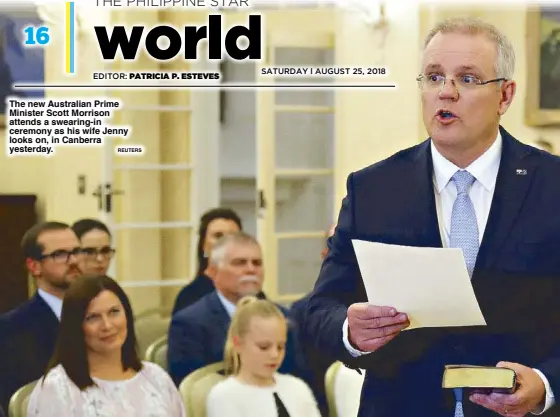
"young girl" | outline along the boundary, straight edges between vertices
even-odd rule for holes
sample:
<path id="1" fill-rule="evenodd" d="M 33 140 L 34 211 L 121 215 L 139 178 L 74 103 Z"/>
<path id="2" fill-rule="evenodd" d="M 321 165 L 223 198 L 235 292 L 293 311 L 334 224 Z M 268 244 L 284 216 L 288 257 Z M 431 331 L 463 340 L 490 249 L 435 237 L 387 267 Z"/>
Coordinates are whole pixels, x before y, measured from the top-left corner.
<path id="1" fill-rule="evenodd" d="M 293 376 L 276 373 L 284 358 L 287 335 L 287 322 L 282 312 L 272 302 L 251 297 L 244 297 L 238 304 L 229 328 L 224 357 L 227 379 L 217 384 L 210 392 L 207 399 L 207 417 L 279 417 L 321 417 L 311 389 L 301 380 Z"/>

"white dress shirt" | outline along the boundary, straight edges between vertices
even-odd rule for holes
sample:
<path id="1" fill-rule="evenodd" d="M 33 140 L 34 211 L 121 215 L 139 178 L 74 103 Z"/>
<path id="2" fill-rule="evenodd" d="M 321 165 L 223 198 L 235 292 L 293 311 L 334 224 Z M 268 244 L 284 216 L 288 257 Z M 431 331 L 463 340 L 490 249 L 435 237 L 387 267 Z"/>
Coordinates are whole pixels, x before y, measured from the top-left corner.
<path id="1" fill-rule="evenodd" d="M 58 319 L 60 322 L 63 301 L 59 298 L 41 289 L 38 289 L 38 293 L 51 309 Z"/>
<path id="2" fill-rule="evenodd" d="M 476 179 L 469 192 L 476 214 L 479 232 L 479 244 L 481 243 L 488 218 L 501 159 L 502 145 L 502 139 L 499 132 L 496 140 L 486 152 L 465 169 Z M 431 142 L 431 152 L 433 163 L 434 173 L 433 177 L 435 193 L 436 206 L 443 246 L 447 247 L 450 241 L 451 219 L 452 210 L 457 194 L 457 190 L 451 179 L 454 174 L 459 168 L 440 154 Z M 544 408 L 533 413 L 538 415 L 543 413 L 554 405 L 554 396 L 547 378 L 539 370 L 534 369 L 543 381 L 546 391 Z M 343 325 L 343 343 L 352 356 L 356 357 L 370 353 L 359 351 L 351 346 L 348 339 L 348 320 L 346 319 Z"/>
<path id="3" fill-rule="evenodd" d="M 236 310 L 236 305 L 225 297 L 220 291 L 216 290 L 216 292 L 223 306 L 227 312 L 230 318 L 232 318 Z"/>

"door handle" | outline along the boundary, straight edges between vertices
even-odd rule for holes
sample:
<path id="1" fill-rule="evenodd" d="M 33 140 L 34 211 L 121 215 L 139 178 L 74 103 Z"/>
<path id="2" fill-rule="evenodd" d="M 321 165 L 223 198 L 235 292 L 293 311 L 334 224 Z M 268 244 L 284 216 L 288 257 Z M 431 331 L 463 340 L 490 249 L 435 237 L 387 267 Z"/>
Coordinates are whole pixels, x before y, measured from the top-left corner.
<path id="1" fill-rule="evenodd" d="M 258 217 L 262 219 L 263 218 L 265 217 L 266 207 L 266 199 L 263 190 L 259 190 L 258 197 L 258 204 L 257 213 Z"/>
<path id="2" fill-rule="evenodd" d="M 105 207 L 106 213 L 112 213 L 113 201 L 112 199 L 114 195 L 123 195 L 125 191 L 121 190 L 114 190 L 111 184 L 107 183 L 106 185 L 105 183 Z"/>
<path id="3" fill-rule="evenodd" d="M 98 209 L 99 211 L 103 210 L 103 195 L 101 192 L 101 186 L 100 184 L 92 194 L 92 196 L 93 196 L 97 197 L 98 203 Z"/>
<path id="4" fill-rule="evenodd" d="M 263 190 L 259 190 L 259 209 L 266 209 L 266 200 L 264 196 L 264 192 Z"/>

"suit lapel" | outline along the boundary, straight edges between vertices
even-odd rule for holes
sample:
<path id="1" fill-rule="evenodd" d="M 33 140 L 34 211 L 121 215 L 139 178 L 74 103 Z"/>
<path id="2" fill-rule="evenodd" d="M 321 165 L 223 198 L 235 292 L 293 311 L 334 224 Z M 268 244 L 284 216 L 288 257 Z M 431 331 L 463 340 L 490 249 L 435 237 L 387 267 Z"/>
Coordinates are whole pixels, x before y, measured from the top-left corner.
<path id="1" fill-rule="evenodd" d="M 40 319 L 38 316 L 38 320 L 40 320 L 50 329 L 58 329 L 59 325 L 59 321 L 57 317 L 51 308 L 38 293 L 37 293 L 32 300 L 33 309 L 41 312 Z"/>
<path id="2" fill-rule="evenodd" d="M 208 299 L 209 303 L 209 309 L 212 315 L 212 321 L 216 330 L 216 334 L 222 334 L 227 334 L 229 328 L 230 320 L 231 320 L 229 315 L 218 296 L 216 290 L 210 294 Z"/>
<path id="3" fill-rule="evenodd" d="M 493 198 L 489 215 L 478 256 L 473 279 L 476 279 L 476 271 L 490 268 L 503 245 L 522 207 L 538 166 L 530 163 L 529 159 L 525 158 L 529 153 L 527 149 L 519 143 L 504 129 L 500 126 L 503 143 L 502 155 Z"/>
<path id="4" fill-rule="evenodd" d="M 31 307 L 34 316 L 34 320 L 36 328 L 36 335 L 40 340 L 41 347 L 39 353 L 41 357 L 40 361 L 48 360 L 55 348 L 58 335 L 60 322 L 50 307 L 39 294 L 36 294 Z"/>
<path id="5" fill-rule="evenodd" d="M 17 334 L 18 343 L 15 343 L 13 357 L 14 365 L 17 375 L 13 376 L 15 385 L 21 386 L 30 381 L 39 378 L 44 371 L 55 348 L 58 335 L 59 326 L 59 322 L 55 314 L 48 305 L 37 292 L 22 308 L 20 319 L 16 324 L 21 330 Z"/>
<path id="6" fill-rule="evenodd" d="M 409 224 L 413 225 L 416 229 L 418 240 L 418 246 L 427 247 L 443 247 L 437 214 L 434 185 L 433 180 L 433 166 L 430 148 L 431 141 L 428 139 L 418 147 L 415 155 L 413 155 L 414 163 L 413 169 L 408 173 L 403 173 L 405 180 L 410 181 L 410 195 L 411 206 L 407 214 L 412 217 Z"/>

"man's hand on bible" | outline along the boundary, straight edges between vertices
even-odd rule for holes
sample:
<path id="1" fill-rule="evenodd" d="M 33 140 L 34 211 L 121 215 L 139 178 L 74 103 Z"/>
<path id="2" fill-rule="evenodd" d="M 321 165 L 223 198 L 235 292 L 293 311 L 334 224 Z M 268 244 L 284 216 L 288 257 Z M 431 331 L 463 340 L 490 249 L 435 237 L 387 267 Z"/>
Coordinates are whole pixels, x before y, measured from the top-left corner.
<path id="1" fill-rule="evenodd" d="M 522 417 L 536 410 L 542 409 L 545 401 L 546 390 L 543 381 L 537 373 L 531 368 L 516 363 L 504 362 L 500 362 L 496 366 L 512 369 L 516 373 L 518 386 L 515 392 L 511 394 L 492 393 L 488 394 L 474 394 L 469 398 L 472 402 L 494 411 L 500 415 L 510 417 Z"/>

